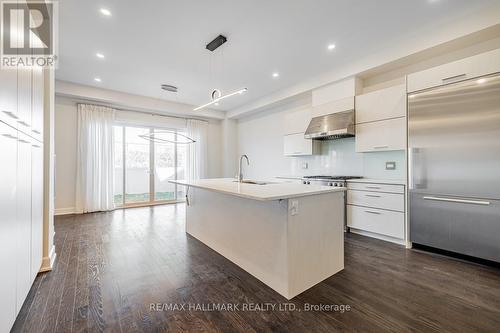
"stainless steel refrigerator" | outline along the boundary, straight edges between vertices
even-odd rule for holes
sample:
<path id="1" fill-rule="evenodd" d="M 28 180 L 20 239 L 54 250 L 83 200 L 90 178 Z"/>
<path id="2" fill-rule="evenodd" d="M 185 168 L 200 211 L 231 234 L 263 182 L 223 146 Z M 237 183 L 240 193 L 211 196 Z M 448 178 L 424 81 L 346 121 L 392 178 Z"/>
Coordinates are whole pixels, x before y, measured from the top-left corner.
<path id="1" fill-rule="evenodd" d="M 500 74 L 464 81 L 408 95 L 409 171 L 409 200 L 410 238 L 412 242 L 458 253 L 494 261 L 500 262 Z"/>

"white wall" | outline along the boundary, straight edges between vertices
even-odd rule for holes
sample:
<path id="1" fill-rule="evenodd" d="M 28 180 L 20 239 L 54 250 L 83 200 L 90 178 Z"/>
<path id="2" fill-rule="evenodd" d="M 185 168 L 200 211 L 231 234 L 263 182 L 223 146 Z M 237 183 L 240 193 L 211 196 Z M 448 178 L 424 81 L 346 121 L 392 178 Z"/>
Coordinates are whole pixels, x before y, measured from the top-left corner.
<path id="1" fill-rule="evenodd" d="M 405 179 L 406 168 L 404 151 L 365 153 L 355 153 L 354 138 L 321 142 L 321 154 L 304 157 L 287 157 L 283 156 L 284 117 L 286 113 L 298 109 L 294 108 L 289 110 L 277 110 L 270 109 L 247 118 L 243 118 L 238 121 L 237 139 L 238 143 L 238 154 L 248 154 L 250 161 L 250 166 L 244 166 L 244 176 L 257 179 L 294 175 L 340 175 L 363 176 L 369 178 L 396 179 Z M 397 168 L 393 171 L 385 170 L 385 161 L 395 161 Z M 308 163 L 308 169 L 303 169 L 304 163 Z"/>
<path id="2" fill-rule="evenodd" d="M 72 213 L 75 207 L 76 171 L 77 128 L 77 102 L 72 99 L 64 97 L 56 96 L 55 107 L 55 141 L 56 163 L 56 172 L 55 203 L 56 214 L 67 213 Z M 208 177 L 213 178 L 222 177 L 222 125 L 220 120 L 209 120 L 208 129 Z"/>
<path id="3" fill-rule="evenodd" d="M 76 170 L 77 130 L 77 122 L 76 103 L 67 99 L 56 97 L 55 116 L 55 152 L 56 156 L 55 171 L 56 176 L 55 197 L 55 204 L 56 214 L 61 212 L 73 212 L 75 205 Z M 66 211 L 61 210 L 66 208 Z"/>

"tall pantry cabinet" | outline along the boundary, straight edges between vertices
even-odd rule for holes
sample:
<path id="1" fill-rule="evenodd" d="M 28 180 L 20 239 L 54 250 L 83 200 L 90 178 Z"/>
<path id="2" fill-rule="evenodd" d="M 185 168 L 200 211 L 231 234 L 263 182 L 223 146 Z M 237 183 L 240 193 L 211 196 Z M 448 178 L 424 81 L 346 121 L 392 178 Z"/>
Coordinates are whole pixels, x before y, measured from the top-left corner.
<path id="1" fill-rule="evenodd" d="M 0 267 L 2 271 L 0 287 L 0 332 L 9 332 L 19 312 L 42 263 L 43 235 L 43 117 L 44 81 L 42 68 L 35 68 L 0 69 L 0 149 L 2 156 L 0 163 Z"/>

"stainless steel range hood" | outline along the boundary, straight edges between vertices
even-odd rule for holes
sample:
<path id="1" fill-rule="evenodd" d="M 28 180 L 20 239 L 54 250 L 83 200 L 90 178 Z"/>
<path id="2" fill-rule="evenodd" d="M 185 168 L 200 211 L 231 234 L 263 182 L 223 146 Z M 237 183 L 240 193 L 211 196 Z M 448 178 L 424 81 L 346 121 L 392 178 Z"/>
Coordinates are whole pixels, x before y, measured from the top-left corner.
<path id="1" fill-rule="evenodd" d="M 312 118 L 312 119 L 306 131 L 304 136 L 306 139 L 325 140 L 331 140 L 355 136 L 355 110 L 350 110 Z"/>

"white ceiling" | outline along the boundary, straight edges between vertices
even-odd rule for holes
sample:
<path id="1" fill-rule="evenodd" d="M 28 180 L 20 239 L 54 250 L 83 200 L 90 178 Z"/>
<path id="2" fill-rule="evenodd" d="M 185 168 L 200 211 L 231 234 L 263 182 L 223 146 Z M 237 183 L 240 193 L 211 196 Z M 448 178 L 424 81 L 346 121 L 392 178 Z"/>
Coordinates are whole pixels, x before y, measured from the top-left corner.
<path id="1" fill-rule="evenodd" d="M 219 110 L 230 110 L 315 76 L 341 68 L 351 62 L 392 47 L 399 41 L 426 37 L 428 31 L 459 23 L 460 19 L 476 14 L 485 7 L 499 2 L 499 0 L 258 0 L 216 0 L 212 1 L 190 0 L 177 1 L 167 0 L 61 0 L 59 4 L 60 17 L 59 38 L 59 67 L 56 73 L 56 79 L 195 105 L 208 103 L 212 89 L 219 88 L 225 93 L 245 87 L 250 90 L 243 95 L 232 97 L 220 103 Z M 213 53 L 205 49 L 205 44 L 220 33 L 227 37 L 229 41 Z M 180 88 L 177 94 L 159 90 L 162 83 L 175 85 Z M 99 13 L 100 8 L 108 8 L 112 14 L 109 18 Z M 328 43 L 335 43 L 337 47 L 332 53 L 327 50 Z M 106 59 L 99 59 L 94 55 L 98 52 L 104 54 Z M 278 79 L 271 78 L 274 71 L 281 73 Z M 102 78 L 102 83 L 94 82 L 95 77 Z"/>

